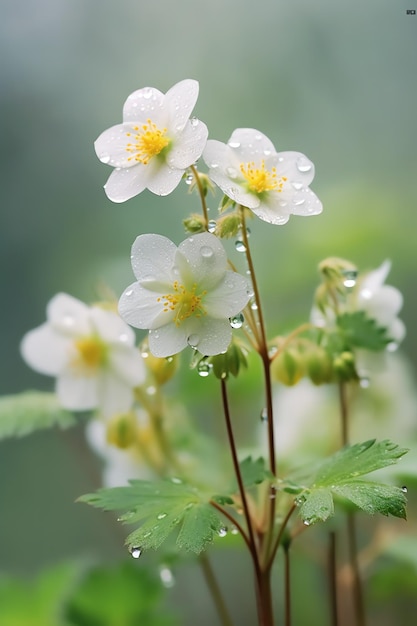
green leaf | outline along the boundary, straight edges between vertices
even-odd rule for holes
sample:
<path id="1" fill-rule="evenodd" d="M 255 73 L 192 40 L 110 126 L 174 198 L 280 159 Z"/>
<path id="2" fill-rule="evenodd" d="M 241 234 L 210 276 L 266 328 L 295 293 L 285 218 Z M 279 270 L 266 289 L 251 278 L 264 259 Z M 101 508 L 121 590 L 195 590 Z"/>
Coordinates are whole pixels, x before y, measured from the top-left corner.
<path id="1" fill-rule="evenodd" d="M 387 328 L 379 327 L 374 319 L 368 317 L 364 311 L 357 311 L 352 313 L 345 313 L 337 317 L 337 325 L 342 332 L 348 345 L 376 351 L 384 350 L 391 339 L 387 335 Z"/>
<path id="2" fill-rule="evenodd" d="M 150 626 L 168 626 L 174 623 L 173 617 L 164 612 L 161 603 L 163 589 L 160 581 L 151 575 L 148 569 L 139 567 L 135 563 L 125 562 L 120 566 L 109 568 L 97 567 L 89 571 L 69 603 L 68 613 L 72 624 L 79 626 L 136 626 L 141 623 Z"/>
<path id="3" fill-rule="evenodd" d="M 223 525 L 221 518 L 209 503 L 210 497 L 196 489 L 176 479 L 156 482 L 132 480 L 129 486 L 109 489 L 102 489 L 93 494 L 84 495 L 78 500 L 105 510 L 128 510 L 118 519 L 125 523 L 143 522 L 139 529 L 130 534 L 126 541 L 130 549 L 139 547 L 141 550 L 150 548 L 157 549 L 168 537 L 177 526 L 180 531 L 177 538 L 177 546 L 199 554 L 213 540 L 214 532 L 219 532 Z"/>
<path id="4" fill-rule="evenodd" d="M 309 480 L 305 478 L 303 490 L 299 494 L 296 500 L 300 506 L 300 515 L 306 525 L 312 524 L 318 521 L 324 521 L 333 515 L 334 509 L 333 497 L 343 498 L 368 514 L 380 513 L 406 519 L 406 499 L 403 489 L 397 487 L 364 480 L 358 480 L 357 477 L 394 464 L 408 451 L 387 440 L 380 442 L 370 440 L 363 443 L 346 447 L 336 453 L 317 467 Z M 296 483 L 291 482 L 295 477 L 289 477 L 287 481 L 290 489 L 284 485 L 284 490 L 297 493 Z"/>
<path id="5" fill-rule="evenodd" d="M 250 455 L 240 463 L 240 468 L 243 484 L 244 482 L 245 487 L 250 487 L 261 483 L 267 479 L 273 478 L 272 474 L 265 468 L 265 459 L 261 457 L 254 461 Z"/>
<path id="6" fill-rule="evenodd" d="M 35 581 L 20 580 L 8 577 L 0 578 L 0 624 L 7 626 L 72 626 L 65 618 L 64 611 L 68 596 L 78 579 L 78 572 L 72 564 L 64 564 L 41 573 Z"/>
<path id="7" fill-rule="evenodd" d="M 325 486 L 344 482 L 352 478 L 369 473 L 396 463 L 402 456 L 408 452 L 408 449 L 402 448 L 388 440 L 378 442 L 374 439 L 365 442 L 346 447 L 337 452 L 321 464 L 314 477 L 313 482 L 314 486 Z"/>
<path id="8" fill-rule="evenodd" d="M 64 428 L 74 425 L 76 421 L 73 414 L 61 408 L 54 393 L 50 393 L 33 391 L 28 391 L 20 394 L 4 396 L 0 399 L 0 439 L 11 437 L 21 437 L 38 430 L 49 428 L 53 426 L 58 426 Z"/>

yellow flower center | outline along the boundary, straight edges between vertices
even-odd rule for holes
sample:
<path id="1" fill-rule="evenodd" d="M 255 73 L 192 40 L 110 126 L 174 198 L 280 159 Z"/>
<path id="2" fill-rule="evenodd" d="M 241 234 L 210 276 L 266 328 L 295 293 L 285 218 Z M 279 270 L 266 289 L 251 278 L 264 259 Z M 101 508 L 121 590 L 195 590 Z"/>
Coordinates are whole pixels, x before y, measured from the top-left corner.
<path id="1" fill-rule="evenodd" d="M 163 303 L 163 312 L 175 311 L 175 315 L 174 319 L 176 326 L 180 326 L 183 321 L 193 315 L 199 317 L 206 314 L 206 312 L 202 304 L 202 299 L 207 292 L 203 290 L 200 294 L 196 294 L 197 285 L 195 283 L 191 290 L 185 288 L 185 286 L 176 281 L 173 284 L 173 293 L 164 295 L 157 298 L 157 301 Z"/>
<path id="2" fill-rule="evenodd" d="M 77 363 L 82 365 L 90 369 L 96 369 L 104 364 L 107 356 L 107 346 L 98 338 L 93 336 L 79 339 L 74 343 L 78 353 Z"/>
<path id="3" fill-rule="evenodd" d="M 134 160 L 145 165 L 154 157 L 158 155 L 169 145 L 170 141 L 166 134 L 167 128 L 159 129 L 149 118 L 146 123 L 140 127 L 135 125 L 133 129 L 136 133 L 126 132 L 127 137 L 132 137 L 132 142 L 127 143 L 126 150 L 133 155 L 128 157 L 128 161 Z"/>
<path id="4" fill-rule="evenodd" d="M 248 184 L 249 190 L 256 193 L 261 194 L 267 191 L 274 191 L 281 192 L 284 184 L 288 179 L 285 177 L 277 177 L 276 167 L 272 167 L 271 170 L 266 169 L 264 160 L 262 160 L 260 167 L 256 167 L 254 162 L 240 165 L 240 170 Z"/>

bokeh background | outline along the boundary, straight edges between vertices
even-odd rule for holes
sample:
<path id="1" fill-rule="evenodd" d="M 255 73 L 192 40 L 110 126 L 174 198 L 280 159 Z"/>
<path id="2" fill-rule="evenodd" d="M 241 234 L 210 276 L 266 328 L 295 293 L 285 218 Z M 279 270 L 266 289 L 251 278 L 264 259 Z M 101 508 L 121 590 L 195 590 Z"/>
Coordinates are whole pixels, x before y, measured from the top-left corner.
<path id="1" fill-rule="evenodd" d="M 409 333 L 401 349 L 404 377 L 412 381 L 417 363 L 416 298 L 416 271 L 417 17 L 405 13 L 417 6 L 412 0 L 353 0 L 341 3 L 330 0 L 212 0 L 208 2 L 185 0 L 3 0 L 0 11 L 1 193 L 1 332 L 0 390 L 4 395 L 30 388 L 51 389 L 51 382 L 30 371 L 20 359 L 18 345 L 23 334 L 43 321 L 46 302 L 59 290 L 88 301 L 96 297 L 97 284 L 105 282 L 118 293 L 132 280 L 128 250 L 137 234 L 158 231 L 179 242 L 183 236 L 182 219 L 198 206 L 183 184 L 168 198 L 160 199 L 147 192 L 123 205 L 112 204 L 101 189 L 111 170 L 96 160 L 92 144 L 102 130 L 120 121 L 123 102 L 133 90 L 150 84 L 164 91 L 183 78 L 198 78 L 201 92 L 194 114 L 208 124 L 210 137 L 226 141 L 236 127 L 256 127 L 270 137 L 278 150 L 300 150 L 316 164 L 316 177 L 312 187 L 324 203 L 323 215 L 307 219 L 293 217 L 285 227 L 272 227 L 258 221 L 251 223 L 253 248 L 271 331 L 278 332 L 308 315 L 320 260 L 329 255 L 345 256 L 364 270 L 375 267 L 388 257 L 393 264 L 389 282 L 403 291 L 405 302 L 402 315 Z M 51 432 L 0 444 L 0 570 L 27 575 L 64 558 L 87 554 L 106 559 L 124 558 L 122 538 L 111 521 L 98 521 L 98 513 L 73 503 L 77 496 L 96 487 L 100 466 L 83 464 L 83 437 L 80 429 L 67 434 Z M 193 624 L 193 609 L 204 607 L 198 623 L 209 624 L 216 620 L 202 588 L 191 593 L 187 571 L 173 601 L 187 604 L 183 624 Z M 231 583 L 230 593 L 237 593 L 251 576 L 249 572 Z M 227 581 L 235 576 L 231 564 L 220 561 Z M 216 199 L 210 207 L 215 216 Z"/>

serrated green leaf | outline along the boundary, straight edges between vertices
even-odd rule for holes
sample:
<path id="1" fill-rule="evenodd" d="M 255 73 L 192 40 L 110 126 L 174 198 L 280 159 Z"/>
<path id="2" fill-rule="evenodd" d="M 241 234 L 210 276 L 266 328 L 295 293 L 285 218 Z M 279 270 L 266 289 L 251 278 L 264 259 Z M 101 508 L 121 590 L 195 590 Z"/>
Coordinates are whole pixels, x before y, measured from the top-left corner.
<path id="1" fill-rule="evenodd" d="M 61 408 L 54 393 L 50 393 L 33 391 L 28 391 L 20 394 L 4 396 L 0 399 L 0 439 L 4 439 L 10 437 L 21 437 L 29 434 L 35 431 L 52 427 L 57 426 L 64 429 L 77 423 L 73 414 Z"/>
<path id="2" fill-rule="evenodd" d="M 337 325 L 342 332 L 349 346 L 359 347 L 375 351 L 384 350 L 391 339 L 387 334 L 387 329 L 379 326 L 374 319 L 368 317 L 364 311 L 358 311 L 351 313 L 345 313 L 337 317 Z"/>
<path id="3" fill-rule="evenodd" d="M 388 440 L 378 442 L 374 439 L 365 442 L 346 447 L 337 452 L 328 459 L 322 463 L 316 471 L 313 481 L 314 486 L 325 486 L 343 483 L 350 479 L 369 473 L 396 463 L 402 456 L 408 452 L 408 449 L 402 448 Z"/>
<path id="4" fill-rule="evenodd" d="M 255 460 L 250 456 L 249 456 L 240 463 L 240 468 L 243 484 L 244 482 L 245 487 L 250 487 L 261 483 L 273 476 L 265 466 L 265 459 L 261 457 Z"/>
<path id="5" fill-rule="evenodd" d="M 300 509 L 300 515 L 307 526 L 318 521 L 325 521 L 334 514 L 334 506 L 332 492 L 328 489 L 323 488 L 311 491 L 306 497 L 305 500 Z"/>
<path id="6" fill-rule="evenodd" d="M 344 484 L 335 486 L 332 490 L 333 493 L 345 498 L 367 513 L 372 515 L 378 513 L 388 516 L 389 515 L 400 518 L 406 519 L 406 508 L 407 500 L 401 488 L 368 481 L 356 481 L 352 480 Z"/>
<path id="7" fill-rule="evenodd" d="M 211 499 L 195 488 L 174 479 L 175 483 L 169 480 L 154 482 L 134 480 L 126 487 L 118 487 L 110 489 L 101 489 L 95 493 L 83 496 L 78 500 L 105 510 L 128 510 L 118 519 L 125 523 L 143 522 L 139 529 L 129 535 L 127 542 L 130 548 L 137 547 L 144 549 L 152 548 L 157 549 L 167 538 L 176 527 L 181 528 L 177 540 L 177 546 L 199 553 L 213 540 L 214 532 L 218 531 L 222 525 L 221 519 L 215 510 L 208 503 Z"/>

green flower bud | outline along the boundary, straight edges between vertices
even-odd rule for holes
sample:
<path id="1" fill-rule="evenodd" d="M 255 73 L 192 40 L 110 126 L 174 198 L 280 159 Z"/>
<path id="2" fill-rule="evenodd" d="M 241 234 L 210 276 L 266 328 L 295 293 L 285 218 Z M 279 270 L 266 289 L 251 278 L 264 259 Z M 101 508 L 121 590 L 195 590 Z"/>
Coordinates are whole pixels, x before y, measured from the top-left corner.
<path id="1" fill-rule="evenodd" d="M 131 412 L 123 414 L 119 414 L 115 416 L 108 422 L 106 436 L 107 442 L 121 449 L 126 449 L 135 444 L 137 432 L 137 425 L 135 415 Z"/>
<path id="2" fill-rule="evenodd" d="M 355 368 L 355 359 L 353 353 L 349 351 L 344 351 L 335 357 L 333 361 L 333 367 L 336 374 L 338 380 L 346 382 L 359 379 Z"/>
<path id="3" fill-rule="evenodd" d="M 305 373 L 305 367 L 303 357 L 298 348 L 292 347 L 288 347 L 278 354 L 273 360 L 271 364 L 271 372 L 272 378 L 288 386 L 292 386 L 298 383 Z"/>
<path id="4" fill-rule="evenodd" d="M 208 359 L 208 362 L 212 364 L 214 375 L 219 379 L 227 379 L 230 374 L 237 377 L 242 366 L 247 367 L 246 349 L 236 341 L 232 341 L 229 347 L 225 353 L 213 356 Z"/>
<path id="5" fill-rule="evenodd" d="M 204 232 L 206 228 L 205 221 L 203 217 L 199 214 L 194 213 L 187 218 L 183 220 L 183 224 L 187 232 L 193 233 L 197 233 Z"/>
<path id="6" fill-rule="evenodd" d="M 238 233 L 241 226 L 241 221 L 239 215 L 236 213 L 231 213 L 219 218 L 217 221 L 216 230 L 216 234 L 221 238 L 228 238 L 235 237 Z"/>
<path id="7" fill-rule="evenodd" d="M 311 347 L 307 351 L 305 355 L 305 359 L 307 374 L 311 380 L 316 385 L 318 385 L 331 382 L 333 377 L 333 366 L 331 357 L 323 347 L 311 343 Z"/>
<path id="8" fill-rule="evenodd" d="M 174 376 L 178 369 L 179 363 L 179 355 L 175 355 L 165 358 L 159 358 L 149 353 L 145 360 L 145 364 L 152 374 L 156 383 L 160 386 L 164 385 L 167 382 Z"/>

